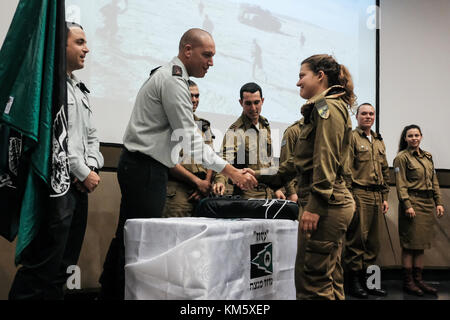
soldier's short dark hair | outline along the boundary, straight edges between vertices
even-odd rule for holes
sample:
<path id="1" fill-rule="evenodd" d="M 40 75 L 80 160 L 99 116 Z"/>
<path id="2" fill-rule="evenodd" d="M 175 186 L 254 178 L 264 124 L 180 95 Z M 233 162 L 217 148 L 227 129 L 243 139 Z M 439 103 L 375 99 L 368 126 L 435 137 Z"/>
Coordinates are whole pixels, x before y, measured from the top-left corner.
<path id="1" fill-rule="evenodd" d="M 189 79 L 188 82 L 189 87 L 197 87 L 197 84 L 193 81 Z"/>
<path id="2" fill-rule="evenodd" d="M 79 24 L 74 22 L 70 22 L 66 21 L 66 35 L 68 35 L 71 27 L 77 27 L 83 30 L 82 26 Z"/>
<path id="3" fill-rule="evenodd" d="M 243 85 L 240 90 L 240 99 L 243 100 L 243 93 L 245 92 L 254 93 L 258 91 L 260 92 L 260 97 L 262 98 L 263 96 L 261 87 L 257 84 L 253 82 L 250 82 Z"/>
<path id="4" fill-rule="evenodd" d="M 356 112 L 356 116 L 359 112 L 360 107 L 364 106 L 365 105 L 371 106 L 371 107 L 375 109 L 373 105 L 367 102 L 360 104 L 357 108 Z"/>

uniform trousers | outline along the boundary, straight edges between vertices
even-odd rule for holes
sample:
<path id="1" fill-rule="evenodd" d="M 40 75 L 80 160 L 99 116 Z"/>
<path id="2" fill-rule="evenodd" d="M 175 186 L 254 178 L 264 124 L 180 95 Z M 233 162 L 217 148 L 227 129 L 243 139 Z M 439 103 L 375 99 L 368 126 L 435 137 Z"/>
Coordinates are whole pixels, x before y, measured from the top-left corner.
<path id="1" fill-rule="evenodd" d="M 341 256 L 345 234 L 353 215 L 354 205 L 349 192 L 347 191 L 345 196 L 347 201 L 341 205 L 328 205 L 327 215 L 320 217 L 317 229 L 311 233 L 302 233 L 299 223 L 298 242 L 298 247 L 295 268 L 295 280 L 297 295 L 297 299 L 312 299 L 345 300 L 343 270 L 341 263 Z M 301 219 L 302 211 L 299 216 Z"/>
<path id="2" fill-rule="evenodd" d="M 382 214 L 382 195 L 380 192 L 368 191 L 358 188 L 353 188 L 353 193 L 356 204 L 356 211 L 346 235 L 346 245 L 344 255 L 344 263 L 348 271 L 365 271 L 367 267 L 375 263 L 380 248 L 379 241 L 379 219 Z"/>
<path id="3" fill-rule="evenodd" d="M 102 286 L 100 298 L 105 299 L 123 299 L 125 287 L 125 274 L 124 270 L 125 262 L 124 231 L 124 226 L 127 219 L 142 218 L 158 218 L 162 217 L 167 192 L 168 168 L 159 162 L 148 156 L 138 152 L 130 152 L 124 148 L 119 161 L 117 175 L 122 195 L 120 209 L 120 214 L 117 229 L 108 251 L 103 268 L 103 272 L 99 280 Z"/>
<path id="4" fill-rule="evenodd" d="M 50 198 L 46 215 L 42 218 L 38 232 L 35 237 L 22 253 L 21 266 L 18 270 L 9 293 L 9 299 L 39 299 L 60 300 L 64 298 L 63 287 L 68 277 L 67 270 L 69 266 L 77 264 L 83 241 L 87 222 L 88 204 L 88 194 L 77 190 L 72 184 L 67 194 L 60 197 Z"/>

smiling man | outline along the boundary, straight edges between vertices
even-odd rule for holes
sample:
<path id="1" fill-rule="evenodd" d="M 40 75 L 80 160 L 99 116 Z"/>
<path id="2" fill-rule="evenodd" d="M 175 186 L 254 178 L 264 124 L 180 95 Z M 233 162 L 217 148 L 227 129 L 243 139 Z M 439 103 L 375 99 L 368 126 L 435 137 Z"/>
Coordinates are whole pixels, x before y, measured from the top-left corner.
<path id="1" fill-rule="evenodd" d="M 88 204 L 88 194 L 96 189 L 100 182 L 98 171 L 103 165 L 104 161 L 103 157 L 99 150 L 99 141 L 96 130 L 92 122 L 92 109 L 88 97 L 89 89 L 72 73 L 83 68 L 88 51 L 86 35 L 80 25 L 72 22 L 67 22 L 66 70 L 67 74 L 68 144 L 68 153 L 71 183 L 69 190 L 61 205 L 55 208 L 53 206 L 48 210 L 48 214 L 42 220 L 37 234 L 27 249 L 21 266 L 18 271 L 10 291 L 9 299 L 64 299 L 63 288 L 69 275 L 67 271 L 69 266 L 76 265 L 80 254 L 87 224 Z"/>
<path id="2" fill-rule="evenodd" d="M 350 148 L 349 164 L 351 172 L 351 179 L 346 184 L 351 187 L 356 206 L 356 211 L 347 232 L 347 240 L 344 261 L 348 269 L 349 279 L 347 292 L 355 297 L 364 299 L 368 298 L 368 293 L 378 296 L 386 296 L 386 291 L 379 288 L 368 289 L 366 285 L 366 268 L 375 263 L 379 251 L 378 226 L 379 216 L 387 213 L 389 207 L 387 202 L 389 189 L 389 167 L 387 162 L 385 145 L 380 134 L 371 130 L 375 120 L 375 110 L 372 105 L 365 103 L 358 106 L 356 117 L 359 126 L 352 132 Z"/>
<path id="3" fill-rule="evenodd" d="M 101 280 L 103 298 L 120 299 L 124 297 L 124 253 L 123 230 L 126 220 L 132 218 L 150 218 L 161 217 L 165 206 L 169 168 L 173 168 L 179 161 L 177 148 L 180 144 L 178 139 L 173 139 L 174 136 L 182 137 L 184 141 L 192 142 L 188 148 L 183 147 L 183 153 L 187 156 L 199 155 L 205 168 L 220 172 L 245 189 L 254 187 L 257 183 L 256 179 L 250 174 L 235 168 L 218 156 L 204 141 L 195 123 L 192 110 L 193 106 L 189 89 L 189 77 L 203 78 L 213 63 L 213 57 L 216 53 L 214 40 L 208 32 L 195 28 L 186 31 L 180 39 L 178 56 L 165 65 L 154 69 L 139 91 L 135 103 L 123 140 L 124 148 L 118 164 L 118 178 L 122 195 L 119 220 L 116 233 L 107 255 Z"/>
<path id="4" fill-rule="evenodd" d="M 229 128 L 226 133 L 221 147 L 222 153 L 222 157 L 231 163 L 237 168 L 249 168 L 253 170 L 260 170 L 265 168 L 269 168 L 273 165 L 272 160 L 272 155 L 271 132 L 268 120 L 261 115 L 262 108 L 264 101 L 261 87 L 255 83 L 251 82 L 243 85 L 240 90 L 240 98 L 239 102 L 243 110 L 241 115 Z M 281 198 L 285 199 L 283 192 L 278 189 L 276 193 L 271 188 L 264 184 L 259 184 L 254 190 L 244 190 L 234 183 L 232 193 L 246 199 L 250 198 L 263 199 Z M 215 183 L 213 187 L 214 193 L 224 195 L 228 181 L 221 173 L 215 176 Z"/>

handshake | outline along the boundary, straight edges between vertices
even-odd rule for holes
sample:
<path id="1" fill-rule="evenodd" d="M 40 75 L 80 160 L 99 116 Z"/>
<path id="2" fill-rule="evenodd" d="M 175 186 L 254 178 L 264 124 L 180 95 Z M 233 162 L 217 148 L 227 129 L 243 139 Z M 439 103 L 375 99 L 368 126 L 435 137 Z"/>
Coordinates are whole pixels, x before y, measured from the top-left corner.
<path id="1" fill-rule="evenodd" d="M 255 173 L 252 169 L 248 168 L 241 169 L 237 169 L 232 166 L 227 164 L 221 174 L 223 174 L 232 180 L 233 184 L 237 186 L 243 190 L 249 190 L 254 188 L 258 185 L 258 181 L 255 177 Z M 213 193 L 223 195 L 225 187 L 222 183 L 218 183 L 213 186 Z"/>

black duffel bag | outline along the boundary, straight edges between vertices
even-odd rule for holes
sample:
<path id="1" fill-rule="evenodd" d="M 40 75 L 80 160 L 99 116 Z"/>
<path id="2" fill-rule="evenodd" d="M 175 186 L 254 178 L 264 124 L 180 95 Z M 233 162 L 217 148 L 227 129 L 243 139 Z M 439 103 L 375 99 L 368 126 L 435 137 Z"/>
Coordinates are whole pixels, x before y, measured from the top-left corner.
<path id="1" fill-rule="evenodd" d="M 226 218 L 243 218 L 266 219 L 284 219 L 297 220 L 299 211 L 298 204 L 292 201 L 275 199 L 243 199 L 238 196 L 221 196 L 217 197 L 212 197 L 201 199 L 193 215 L 195 217 Z"/>

